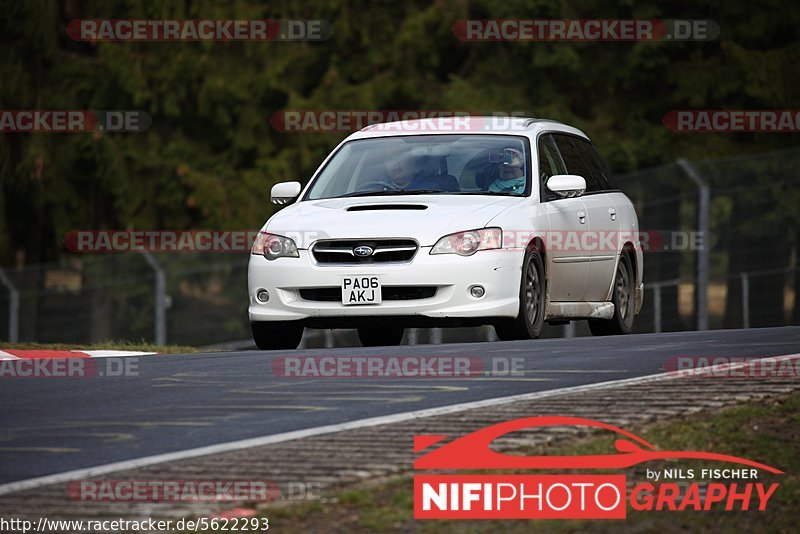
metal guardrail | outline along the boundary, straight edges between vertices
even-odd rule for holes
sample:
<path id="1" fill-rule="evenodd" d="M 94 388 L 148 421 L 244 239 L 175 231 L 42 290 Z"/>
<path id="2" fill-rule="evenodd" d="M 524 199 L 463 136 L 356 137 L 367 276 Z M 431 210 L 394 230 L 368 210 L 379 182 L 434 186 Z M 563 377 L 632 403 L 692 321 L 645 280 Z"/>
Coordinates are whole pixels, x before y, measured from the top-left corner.
<path id="1" fill-rule="evenodd" d="M 179 336 L 167 336 L 167 324 L 170 317 L 167 272 L 161 263 L 147 261 L 154 275 L 135 283 L 125 278 L 124 286 L 151 287 L 151 305 L 140 313 L 150 317 L 150 339 L 159 344 L 173 343 L 180 344 L 189 342 Z M 752 280 L 764 276 L 787 275 L 800 272 L 800 268 L 784 268 L 735 273 L 723 278 L 711 278 L 710 285 L 726 285 L 730 291 L 729 280 L 739 280 L 741 306 L 741 327 L 751 328 L 753 314 L 751 299 Z M 684 277 L 645 283 L 645 305 L 652 305 L 652 325 L 648 331 L 659 333 L 665 331 L 664 290 L 668 288 L 678 288 L 683 285 L 691 286 L 696 290 L 698 286 L 695 279 Z M 23 319 L 21 302 L 29 296 L 20 290 L 12 277 L 0 268 L 0 282 L 7 289 L 6 310 L 7 335 L 3 337 L 11 342 L 21 341 L 20 329 Z M 407 329 L 406 344 L 441 343 L 443 339 L 443 329 Z M 343 340 L 327 330 L 309 331 L 306 341 L 313 346 L 334 347 Z M 228 342 L 232 339 L 244 339 L 250 334 L 246 324 L 246 312 L 242 309 L 240 313 L 243 324 L 238 335 L 223 337 L 200 345 Z M 113 282 L 98 284 L 87 284 L 88 292 L 119 292 L 123 286 L 116 286 Z M 579 330 L 575 322 L 562 326 L 561 337 L 571 337 L 577 335 Z M 478 336 L 487 341 L 496 339 L 492 328 L 488 328 Z M 53 299 L 53 290 L 46 290 L 39 293 L 39 298 Z M 193 276 L 206 276 L 193 267 Z M 84 310 L 83 315 L 86 321 L 90 318 L 89 310 Z M 240 299 L 246 299 L 246 291 L 242 288 Z M 188 319 L 180 319 L 184 324 Z M 55 324 L 51 328 L 61 328 Z"/>
<path id="2" fill-rule="evenodd" d="M 8 338 L 9 342 L 14 343 L 18 342 L 19 338 L 19 314 L 20 300 L 19 291 L 2 269 L 0 269 L 0 280 L 9 292 L 8 328 Z"/>
<path id="3" fill-rule="evenodd" d="M 751 328 L 750 291 L 750 279 L 763 276 L 786 275 L 793 273 L 800 273 L 800 267 L 795 268 L 769 269 L 731 274 L 724 278 L 714 279 L 719 281 L 740 280 L 741 290 L 741 298 L 742 328 Z M 683 284 L 693 284 L 695 280 L 679 278 L 646 283 L 644 290 L 652 292 L 654 315 L 654 332 L 658 333 L 662 332 L 662 289 L 666 287 L 677 287 Z M 706 307 L 706 316 L 709 313 Z M 695 288 L 700 286 L 696 283 Z M 795 295 L 796 300 L 799 295 Z"/>

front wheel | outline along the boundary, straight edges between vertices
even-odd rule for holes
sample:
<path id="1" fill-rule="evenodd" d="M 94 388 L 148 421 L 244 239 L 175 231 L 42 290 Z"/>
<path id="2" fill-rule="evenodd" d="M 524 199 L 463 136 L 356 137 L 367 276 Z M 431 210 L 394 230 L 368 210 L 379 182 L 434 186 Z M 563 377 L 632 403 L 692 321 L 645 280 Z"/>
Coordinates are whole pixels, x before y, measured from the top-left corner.
<path id="1" fill-rule="evenodd" d="M 634 320 L 634 278 L 632 264 L 628 254 L 622 254 L 619 260 L 615 275 L 612 298 L 614 306 L 614 315 L 610 320 L 590 319 L 588 322 L 591 333 L 596 336 L 627 334 L 631 333 Z"/>
<path id="2" fill-rule="evenodd" d="M 383 346 L 396 346 L 401 343 L 404 333 L 404 328 L 359 328 L 357 331 L 360 342 L 364 347 Z"/>
<path id="3" fill-rule="evenodd" d="M 498 338 L 505 341 L 510 340 L 533 339 L 540 337 L 544 323 L 544 306 L 546 285 L 542 258 L 540 253 L 536 248 L 527 250 L 523 263 L 519 297 L 520 305 L 518 316 L 513 319 L 505 319 L 495 324 L 495 328 Z"/>
<path id="4" fill-rule="evenodd" d="M 303 333 L 303 327 L 299 326 L 282 326 L 280 322 L 265 322 L 251 322 L 251 328 L 253 339 L 258 348 L 262 350 L 293 350 L 297 348 L 300 343 Z"/>

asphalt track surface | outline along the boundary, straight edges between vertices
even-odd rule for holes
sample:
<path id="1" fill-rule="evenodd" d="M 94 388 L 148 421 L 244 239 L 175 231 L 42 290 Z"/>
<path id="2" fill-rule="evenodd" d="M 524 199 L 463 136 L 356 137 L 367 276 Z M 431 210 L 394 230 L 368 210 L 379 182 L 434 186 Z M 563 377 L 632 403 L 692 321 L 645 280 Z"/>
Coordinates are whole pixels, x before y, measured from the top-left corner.
<path id="1" fill-rule="evenodd" d="M 740 356 L 761 357 L 800 353 L 800 327 L 632 335 L 626 336 L 369 348 L 317 349 L 274 353 L 250 351 L 180 355 L 146 356 L 138 358 L 138 376 L 77 378 L 0 378 L 0 484 L 109 463 L 231 441 L 447 405 L 655 374 L 664 372 L 665 361 L 674 356 Z M 504 375 L 457 378 L 287 378 L 273 374 L 272 359 L 283 356 L 443 356 L 480 358 L 488 371 L 493 363 L 503 369 L 514 360 L 525 370 L 513 376 Z"/>

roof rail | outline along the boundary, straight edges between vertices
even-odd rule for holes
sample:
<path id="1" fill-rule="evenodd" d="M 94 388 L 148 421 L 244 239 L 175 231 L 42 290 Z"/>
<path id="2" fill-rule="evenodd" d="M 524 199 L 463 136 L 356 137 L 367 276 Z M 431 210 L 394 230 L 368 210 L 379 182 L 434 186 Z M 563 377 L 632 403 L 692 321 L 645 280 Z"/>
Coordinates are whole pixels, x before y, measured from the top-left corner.
<path id="1" fill-rule="evenodd" d="M 536 123 L 541 122 L 551 122 L 560 124 L 564 124 L 559 121 L 553 119 L 541 118 L 530 118 L 525 121 L 524 126 L 526 128 L 531 126 Z"/>

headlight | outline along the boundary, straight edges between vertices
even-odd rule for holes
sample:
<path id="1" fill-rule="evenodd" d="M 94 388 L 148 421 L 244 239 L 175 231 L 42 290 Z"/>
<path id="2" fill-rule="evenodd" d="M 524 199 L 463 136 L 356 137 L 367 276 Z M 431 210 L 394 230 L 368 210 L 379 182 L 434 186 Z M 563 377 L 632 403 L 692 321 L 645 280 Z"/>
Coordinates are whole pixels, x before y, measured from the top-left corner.
<path id="1" fill-rule="evenodd" d="M 262 255 L 269 260 L 273 260 L 282 257 L 299 257 L 298 250 L 294 241 L 287 237 L 261 232 L 260 231 L 254 242 L 251 253 L 255 255 Z"/>
<path id="2" fill-rule="evenodd" d="M 430 254 L 458 254 L 464 256 L 469 256 L 480 250 L 497 249 L 501 248 L 502 242 L 502 230 L 499 228 L 487 228 L 456 233 L 445 236 L 438 240 L 431 250 Z"/>

